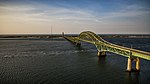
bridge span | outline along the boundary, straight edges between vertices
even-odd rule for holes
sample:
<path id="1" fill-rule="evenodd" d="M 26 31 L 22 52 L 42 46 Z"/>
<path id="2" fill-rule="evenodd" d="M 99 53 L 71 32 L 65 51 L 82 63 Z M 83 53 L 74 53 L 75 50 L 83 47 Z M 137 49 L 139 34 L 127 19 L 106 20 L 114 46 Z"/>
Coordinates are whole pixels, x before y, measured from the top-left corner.
<path id="1" fill-rule="evenodd" d="M 81 42 L 80 41 L 91 43 L 95 45 L 98 51 L 98 55 L 99 57 L 104 56 L 106 56 L 106 51 L 109 52 L 115 53 L 120 55 L 123 56 L 128 57 L 127 66 L 127 71 L 133 71 L 132 66 L 132 62 L 136 62 L 135 70 L 138 71 L 140 70 L 140 58 L 148 60 L 150 60 L 150 53 L 148 52 L 143 51 L 130 48 L 125 47 L 111 43 L 103 39 L 98 35 L 90 31 L 85 31 L 81 33 L 80 32 L 79 36 L 75 37 L 69 36 L 64 36 L 64 33 L 63 36 L 64 38 L 73 43 L 76 45 L 81 45 Z"/>

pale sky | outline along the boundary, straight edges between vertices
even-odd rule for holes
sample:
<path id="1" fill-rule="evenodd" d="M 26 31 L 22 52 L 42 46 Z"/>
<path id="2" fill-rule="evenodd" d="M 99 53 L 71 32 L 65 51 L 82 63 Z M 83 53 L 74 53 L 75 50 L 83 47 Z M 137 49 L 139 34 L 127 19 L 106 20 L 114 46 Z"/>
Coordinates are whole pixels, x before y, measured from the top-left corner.
<path id="1" fill-rule="evenodd" d="M 150 0 L 0 0 L 0 34 L 50 34 L 51 32 L 51 27 L 52 29 L 52 33 L 56 34 L 60 34 L 63 32 L 73 34 L 78 34 L 82 32 L 83 31 L 92 31 L 98 34 L 150 34 Z"/>

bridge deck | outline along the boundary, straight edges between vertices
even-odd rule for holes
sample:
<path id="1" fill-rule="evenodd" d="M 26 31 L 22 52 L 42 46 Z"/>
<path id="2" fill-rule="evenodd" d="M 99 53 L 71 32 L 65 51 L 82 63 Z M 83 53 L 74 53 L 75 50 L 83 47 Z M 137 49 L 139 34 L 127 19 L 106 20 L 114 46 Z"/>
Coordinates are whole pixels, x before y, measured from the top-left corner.
<path id="1" fill-rule="evenodd" d="M 95 45 L 99 51 L 107 51 L 121 55 L 125 56 L 126 57 L 131 57 L 129 56 L 133 57 L 137 57 L 142 58 L 148 60 L 150 60 L 150 53 L 148 52 L 143 51 L 130 48 L 124 47 L 119 45 L 113 44 L 109 42 L 106 41 L 97 35 L 92 32 L 88 31 L 86 32 L 82 32 L 78 37 L 74 37 L 64 36 L 64 38 L 67 38 L 65 39 L 72 41 L 70 42 L 79 43 L 79 41 L 81 41 L 91 43 Z"/>
<path id="2" fill-rule="evenodd" d="M 147 59 L 145 60 L 150 60 L 150 53 L 148 52 L 143 51 L 130 48 L 129 48 L 122 46 L 111 43 L 106 41 L 99 36 L 92 32 L 88 31 L 84 32 L 80 33 L 81 34 L 77 37 L 72 37 L 64 36 L 64 38 L 72 42 L 77 45 L 80 41 L 91 43 L 95 45 L 98 51 L 98 56 L 101 56 L 106 55 L 105 52 L 106 51 L 118 54 L 122 56 L 128 57 L 127 66 L 127 71 L 130 71 L 128 72 L 132 71 L 132 61 L 134 61 L 136 63 L 135 70 L 138 71 L 140 70 L 140 59 L 138 58 Z"/>

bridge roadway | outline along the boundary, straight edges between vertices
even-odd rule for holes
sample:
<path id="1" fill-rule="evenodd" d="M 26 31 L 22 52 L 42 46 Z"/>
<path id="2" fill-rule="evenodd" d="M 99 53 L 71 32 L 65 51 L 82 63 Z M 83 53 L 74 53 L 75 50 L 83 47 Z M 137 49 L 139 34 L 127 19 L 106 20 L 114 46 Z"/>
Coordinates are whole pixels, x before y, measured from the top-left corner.
<path id="1" fill-rule="evenodd" d="M 68 40 L 77 45 L 80 45 L 81 44 L 80 41 L 91 43 L 95 45 L 98 51 L 98 56 L 104 56 L 107 54 L 105 53 L 106 51 L 118 54 L 122 56 L 128 57 L 127 70 L 128 71 L 132 71 L 132 61 L 135 61 L 136 63 L 136 71 L 139 71 L 140 67 L 140 62 L 139 58 L 146 59 L 146 60 L 150 60 L 150 53 L 148 52 L 143 51 L 134 49 L 121 46 L 114 44 L 104 40 L 105 39 L 103 39 L 98 35 L 97 35 L 94 33 L 90 31 L 85 31 L 81 33 L 80 33 L 78 37 L 64 36 L 64 38 Z"/>

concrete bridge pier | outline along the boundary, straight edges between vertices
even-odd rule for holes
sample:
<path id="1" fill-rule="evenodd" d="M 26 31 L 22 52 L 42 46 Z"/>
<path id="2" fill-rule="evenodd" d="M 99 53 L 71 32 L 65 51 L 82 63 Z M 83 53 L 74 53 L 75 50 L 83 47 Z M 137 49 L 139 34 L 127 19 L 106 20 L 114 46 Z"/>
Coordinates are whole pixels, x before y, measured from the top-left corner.
<path id="1" fill-rule="evenodd" d="M 132 66 L 132 62 L 130 57 L 128 58 L 127 67 L 127 71 L 131 71 Z"/>
<path id="2" fill-rule="evenodd" d="M 80 46 L 82 44 L 79 42 L 75 42 L 75 45 Z"/>
<path id="3" fill-rule="evenodd" d="M 138 58 L 136 58 L 136 70 L 139 71 L 140 69 L 140 59 Z"/>
<path id="4" fill-rule="evenodd" d="M 105 56 L 106 56 L 106 52 L 104 51 L 98 51 L 98 57 Z"/>
<path id="5" fill-rule="evenodd" d="M 133 58 L 129 57 L 128 59 L 127 66 L 127 70 L 128 72 L 135 71 L 140 71 L 140 59 L 138 58 Z M 132 69 L 132 62 L 135 62 L 136 64 L 135 69 L 136 70 Z"/>

